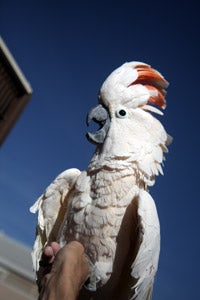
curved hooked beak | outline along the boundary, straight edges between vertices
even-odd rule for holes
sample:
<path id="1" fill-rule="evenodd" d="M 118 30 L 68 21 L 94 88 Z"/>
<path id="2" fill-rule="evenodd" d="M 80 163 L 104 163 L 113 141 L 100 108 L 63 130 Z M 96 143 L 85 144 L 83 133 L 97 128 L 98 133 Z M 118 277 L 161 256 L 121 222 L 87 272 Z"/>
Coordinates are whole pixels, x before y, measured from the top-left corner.
<path id="1" fill-rule="evenodd" d="M 95 107 L 88 113 L 86 121 L 87 125 L 88 126 L 91 120 L 92 120 L 97 123 L 101 127 L 96 132 L 92 133 L 89 132 L 86 134 L 87 140 L 96 145 L 101 144 L 103 143 L 107 134 L 110 124 L 110 119 L 108 111 L 100 104 Z"/>

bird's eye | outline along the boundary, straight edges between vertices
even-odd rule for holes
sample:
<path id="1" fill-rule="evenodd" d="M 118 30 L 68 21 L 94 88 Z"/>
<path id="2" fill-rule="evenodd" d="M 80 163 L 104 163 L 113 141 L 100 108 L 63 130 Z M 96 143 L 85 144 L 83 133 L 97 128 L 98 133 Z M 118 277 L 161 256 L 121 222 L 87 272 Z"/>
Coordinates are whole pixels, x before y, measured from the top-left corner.
<path id="1" fill-rule="evenodd" d="M 119 115 L 121 116 L 125 116 L 126 115 L 126 111 L 122 109 L 122 110 L 119 111 Z"/>
<path id="2" fill-rule="evenodd" d="M 116 116 L 119 118 L 124 118 L 128 115 L 127 114 L 126 110 L 122 109 L 121 109 L 116 112 Z"/>

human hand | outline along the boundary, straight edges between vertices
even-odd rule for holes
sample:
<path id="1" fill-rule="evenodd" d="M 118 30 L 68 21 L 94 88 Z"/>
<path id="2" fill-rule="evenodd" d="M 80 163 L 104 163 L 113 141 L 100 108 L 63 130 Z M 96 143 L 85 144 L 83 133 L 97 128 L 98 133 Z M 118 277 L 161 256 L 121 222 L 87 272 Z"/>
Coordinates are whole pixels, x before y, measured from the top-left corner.
<path id="1" fill-rule="evenodd" d="M 84 248 L 78 241 L 73 241 L 61 248 L 58 244 L 54 242 L 49 246 L 45 248 L 42 258 L 45 262 L 46 266 L 47 265 L 53 264 L 49 273 L 45 274 L 40 283 L 40 292 L 38 300 L 56 300 L 60 299 L 65 300 L 75 300 L 77 297 L 82 286 L 89 276 L 89 265 L 86 257 L 84 254 Z"/>

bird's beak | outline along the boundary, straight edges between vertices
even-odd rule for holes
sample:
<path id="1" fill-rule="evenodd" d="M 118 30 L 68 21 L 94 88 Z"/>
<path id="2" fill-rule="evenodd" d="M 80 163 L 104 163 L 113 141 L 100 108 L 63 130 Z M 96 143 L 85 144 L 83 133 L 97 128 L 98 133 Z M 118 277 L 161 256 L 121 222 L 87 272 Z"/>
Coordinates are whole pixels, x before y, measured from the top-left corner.
<path id="1" fill-rule="evenodd" d="M 110 119 L 109 114 L 105 107 L 104 107 L 100 104 L 95 107 L 88 113 L 86 122 L 88 126 L 91 120 L 92 120 L 101 126 L 100 127 L 96 132 L 92 133 L 88 132 L 86 135 L 87 139 L 92 143 L 96 145 L 101 144 L 103 143 L 107 134 L 110 124 Z"/>

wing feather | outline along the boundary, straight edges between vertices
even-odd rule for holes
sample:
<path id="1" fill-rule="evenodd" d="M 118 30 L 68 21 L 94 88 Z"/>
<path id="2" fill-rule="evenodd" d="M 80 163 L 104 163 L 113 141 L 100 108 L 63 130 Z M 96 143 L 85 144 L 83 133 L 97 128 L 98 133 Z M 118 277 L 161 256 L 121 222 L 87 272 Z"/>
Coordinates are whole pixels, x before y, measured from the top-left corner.
<path id="1" fill-rule="evenodd" d="M 38 222 L 36 230 L 36 237 L 32 253 L 32 258 L 34 270 L 37 272 L 39 269 L 39 262 L 44 248 L 48 243 L 52 241 L 56 241 L 57 235 L 63 220 L 65 213 L 67 209 L 67 196 L 72 189 L 75 183 L 77 178 L 81 172 L 77 169 L 73 168 L 65 171 L 58 175 L 54 181 L 49 185 L 44 193 L 38 199 L 30 209 L 31 212 L 34 213 L 38 212 Z"/>
<path id="2" fill-rule="evenodd" d="M 139 192 L 138 207 L 138 214 L 140 226 L 140 246 L 138 252 L 134 261 L 132 265 L 132 271 L 131 275 L 136 279 L 137 279 L 137 283 L 132 287 L 135 291 L 134 295 L 132 299 L 141 300 L 150 300 L 152 292 L 154 280 L 157 270 L 158 266 L 158 262 L 160 250 L 160 228 L 159 221 L 156 208 L 154 201 L 148 192 L 143 190 Z"/>

